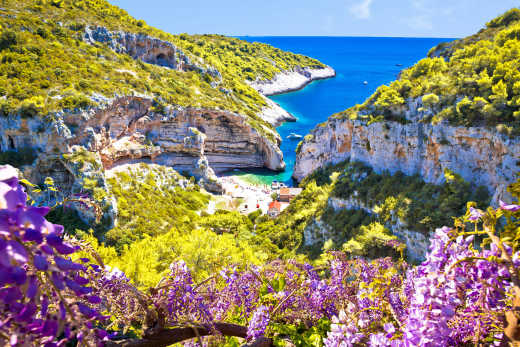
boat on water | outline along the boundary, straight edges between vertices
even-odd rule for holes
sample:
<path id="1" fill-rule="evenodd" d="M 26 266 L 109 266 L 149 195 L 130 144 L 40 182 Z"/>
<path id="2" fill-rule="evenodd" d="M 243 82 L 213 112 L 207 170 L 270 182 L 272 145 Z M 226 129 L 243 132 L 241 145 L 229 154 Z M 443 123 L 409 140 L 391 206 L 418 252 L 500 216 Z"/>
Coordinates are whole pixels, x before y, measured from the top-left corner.
<path id="1" fill-rule="evenodd" d="M 304 136 L 295 133 L 291 133 L 286 137 L 289 139 L 300 139 Z"/>
<path id="2" fill-rule="evenodd" d="M 402 64 L 394 64 L 398 67 L 402 67 L 404 65 Z"/>
<path id="3" fill-rule="evenodd" d="M 363 84 L 366 85 L 368 84 L 368 81 L 364 81 Z"/>
<path id="4" fill-rule="evenodd" d="M 271 188 L 272 190 L 276 190 L 287 187 L 285 184 L 285 183 L 274 180 L 271 184 Z"/>

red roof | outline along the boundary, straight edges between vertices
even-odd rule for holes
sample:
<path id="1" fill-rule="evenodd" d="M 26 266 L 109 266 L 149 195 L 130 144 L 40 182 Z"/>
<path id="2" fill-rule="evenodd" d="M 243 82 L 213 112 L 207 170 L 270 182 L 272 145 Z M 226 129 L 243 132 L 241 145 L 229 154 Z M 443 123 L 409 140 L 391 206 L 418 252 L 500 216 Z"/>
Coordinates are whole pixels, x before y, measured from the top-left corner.
<path id="1" fill-rule="evenodd" d="M 278 201 L 272 201 L 269 205 L 269 210 L 274 209 L 278 209 L 276 210 L 281 211 L 281 203 Z"/>

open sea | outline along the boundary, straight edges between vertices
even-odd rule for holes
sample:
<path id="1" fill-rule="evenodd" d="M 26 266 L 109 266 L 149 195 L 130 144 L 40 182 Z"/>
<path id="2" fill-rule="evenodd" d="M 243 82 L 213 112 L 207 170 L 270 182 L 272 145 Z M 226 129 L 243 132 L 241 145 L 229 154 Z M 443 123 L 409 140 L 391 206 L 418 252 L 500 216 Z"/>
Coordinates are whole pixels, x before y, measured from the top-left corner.
<path id="1" fill-rule="evenodd" d="M 238 175 L 254 184 L 269 184 L 274 180 L 282 181 L 293 186 L 291 177 L 295 160 L 295 148 L 300 140 L 286 139 L 291 132 L 304 136 L 319 123 L 323 122 L 331 115 L 363 102 L 381 85 L 395 80 L 401 70 L 412 65 L 426 56 L 430 49 L 440 43 L 454 40 L 438 38 L 390 38 L 368 37 L 240 37 L 239 38 L 252 42 L 256 41 L 266 43 L 287 51 L 303 54 L 317 59 L 335 69 L 337 74 L 335 78 L 313 82 L 300 91 L 269 97 L 296 117 L 298 121 L 285 123 L 277 128 L 283 140 L 281 147 L 287 167 L 285 172 L 277 173 L 266 170 L 250 170 L 236 171 L 229 174 Z M 368 82 L 365 86 L 364 81 Z"/>

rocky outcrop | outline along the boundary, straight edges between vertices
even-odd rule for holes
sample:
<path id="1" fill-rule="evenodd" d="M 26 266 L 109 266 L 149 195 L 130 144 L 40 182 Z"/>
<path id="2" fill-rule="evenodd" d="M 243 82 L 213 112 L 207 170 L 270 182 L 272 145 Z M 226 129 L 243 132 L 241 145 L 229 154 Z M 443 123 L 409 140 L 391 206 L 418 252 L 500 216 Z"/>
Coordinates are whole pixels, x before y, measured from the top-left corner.
<path id="1" fill-rule="evenodd" d="M 3 130 L 0 134 L 0 149 L 28 147 L 36 148 L 40 153 L 67 153 L 71 151 L 72 146 L 79 146 L 100 156 L 104 170 L 120 164 L 141 161 L 153 162 L 172 167 L 180 171 L 185 171 L 203 180 L 205 186 L 212 191 L 221 192 L 221 187 L 214 173 L 237 168 L 257 168 L 264 167 L 274 170 L 283 170 L 285 166 L 282 153 L 279 148 L 280 136 L 270 129 L 264 128 L 265 134 L 261 134 L 249 125 L 245 116 L 226 111 L 176 107 L 166 107 L 164 114 L 151 112 L 152 99 L 143 97 L 121 97 L 112 101 L 108 106 L 79 114 L 57 114 L 52 124 L 38 119 L 24 119 L 14 116 L 0 119 L 0 125 Z"/>
<path id="2" fill-rule="evenodd" d="M 171 43 L 166 41 L 143 34 L 139 34 L 120 31 L 110 31 L 104 27 L 99 26 L 95 27 L 86 27 L 84 35 L 84 40 L 90 44 L 101 43 L 106 44 L 113 50 L 118 53 L 127 54 L 133 58 L 138 59 L 144 62 L 181 71 L 198 71 L 203 74 L 208 74 L 220 80 L 222 79 L 220 72 L 212 66 L 204 66 L 202 61 L 195 63 L 180 49 Z"/>
<path id="3" fill-rule="evenodd" d="M 477 127 L 457 127 L 442 123 L 437 125 L 421 121 L 424 115 L 420 101 L 410 100 L 402 112 L 406 119 L 406 123 L 384 121 L 367 125 L 367 121 L 332 118 L 322 125 L 317 126 L 301 145 L 297 155 L 293 178 L 300 180 L 319 167 L 347 160 L 364 162 L 374 168 L 377 173 L 386 170 L 392 173 L 400 171 L 408 175 L 419 174 L 426 182 L 438 184 L 443 182 L 445 168 L 457 173 L 468 182 L 488 187 L 492 196 L 492 203 L 496 204 L 499 199 L 509 200 L 506 187 L 516 179 L 516 173 L 520 168 L 520 140 L 502 134 L 493 128 Z"/>
<path id="4" fill-rule="evenodd" d="M 400 240 L 406 244 L 406 254 L 408 259 L 417 262 L 423 261 L 429 248 L 429 241 L 432 231 L 430 231 L 428 236 L 423 233 L 411 230 L 407 226 L 394 212 L 391 212 L 389 220 L 385 223 L 385 227 L 391 231 L 393 235 L 397 236 Z M 344 209 L 351 210 L 363 210 L 369 214 L 375 215 L 374 208 L 353 197 L 349 199 L 342 199 L 334 197 L 330 197 L 327 204 L 336 211 Z"/>
<path id="5" fill-rule="evenodd" d="M 266 97 L 264 97 L 267 106 L 262 109 L 258 116 L 275 127 L 280 125 L 285 122 L 295 122 L 297 121 L 296 117 L 295 117 L 285 110 L 279 105 Z"/>
<path id="6" fill-rule="evenodd" d="M 389 220 L 385 223 L 385 227 L 406 244 L 406 255 L 408 260 L 415 262 L 419 262 L 423 261 L 429 248 L 429 239 L 430 235 L 426 235 L 423 233 L 414 231 L 409 229 L 404 222 L 400 220 L 396 213 L 391 213 Z M 333 228 L 328 224 L 326 220 L 320 219 L 308 224 L 304 230 L 304 246 L 311 246 L 317 244 L 322 244 L 328 240 L 337 237 Z M 335 197 L 330 197 L 326 204 L 335 211 L 346 210 L 354 211 L 355 210 L 362 210 L 371 215 L 375 215 L 374 208 L 357 199 L 354 196 L 348 199 L 342 199 Z M 344 242 L 349 240 L 341 240 Z"/>
<path id="7" fill-rule="evenodd" d="M 226 111 L 176 107 L 166 107 L 165 114 L 147 112 L 152 100 L 140 98 L 122 98 L 108 109 L 98 113 L 81 126 L 86 133 L 94 131 L 97 136 L 87 138 L 78 136 L 77 141 L 83 141 L 94 150 L 101 150 L 107 168 L 120 161 L 145 157 L 155 162 L 191 172 L 195 162 L 204 157 L 215 171 L 220 172 L 236 168 L 251 168 L 264 167 L 274 170 L 282 170 L 285 166 L 282 154 L 278 147 L 279 136 L 271 131 L 270 135 L 277 142 L 273 143 L 249 125 L 245 116 Z M 131 152 L 134 156 L 119 152 L 118 145 L 122 142 L 133 143 L 139 150 Z M 132 148 L 126 145 L 122 148 Z"/>
<path id="8" fill-rule="evenodd" d="M 248 82 L 250 86 L 257 90 L 260 93 L 266 96 L 281 94 L 301 89 L 313 81 L 323 79 L 334 77 L 336 74 L 335 70 L 329 66 L 325 66 L 327 67 L 315 69 L 306 67 L 303 68 L 297 67 L 290 71 L 285 71 L 278 74 L 271 80 L 266 80 L 258 79 L 252 82 Z"/>

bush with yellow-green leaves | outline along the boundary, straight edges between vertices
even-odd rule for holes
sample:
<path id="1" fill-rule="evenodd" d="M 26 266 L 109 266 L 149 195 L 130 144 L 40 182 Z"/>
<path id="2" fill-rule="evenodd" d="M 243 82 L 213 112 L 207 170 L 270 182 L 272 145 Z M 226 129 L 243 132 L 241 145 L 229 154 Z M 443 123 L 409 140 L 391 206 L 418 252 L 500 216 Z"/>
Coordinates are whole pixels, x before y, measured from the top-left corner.
<path id="1" fill-rule="evenodd" d="M 256 115 L 267 104 L 262 96 L 247 84 L 246 80 L 271 78 L 282 70 L 289 70 L 298 66 L 322 67 L 321 63 L 314 59 L 284 51 L 262 43 L 250 43 L 234 38 L 217 35 L 172 35 L 149 26 L 144 21 L 133 18 L 125 11 L 102 0 L 4 0 L 0 9 L 0 115 L 20 114 L 25 117 L 51 116 L 58 111 L 74 112 L 96 106 L 98 98 L 92 98 L 93 93 L 111 98 L 117 95 L 148 95 L 164 105 L 168 104 L 226 110 L 246 115 L 251 126 L 263 133 L 268 124 Z M 177 46 L 195 62 L 202 58 L 205 64 L 217 68 L 222 76 L 221 84 L 215 88 L 213 77 L 194 71 L 181 72 L 135 60 L 128 55 L 115 53 L 105 44 L 90 45 L 83 40 L 86 26 L 103 26 L 112 31 L 121 31 L 147 35 L 167 41 Z"/>
<path id="2" fill-rule="evenodd" d="M 402 108 L 408 99 L 422 99 L 423 109 L 429 111 L 423 120 L 435 123 L 446 120 L 455 125 L 472 126 L 499 126 L 500 130 L 514 136 L 520 132 L 520 72 L 518 68 L 520 61 L 520 10 L 515 8 L 487 24 L 487 27 L 475 35 L 447 44 L 443 44 L 431 50 L 429 58 L 423 59 L 413 66 L 402 71 L 398 80 L 378 88 L 376 92 L 362 104 L 353 107 L 333 116 L 339 118 L 348 117 L 355 120 L 361 115 L 365 115 L 361 119 L 373 119 L 367 116 L 376 117 L 380 115 L 389 120 L 405 121 L 402 117 Z"/>

